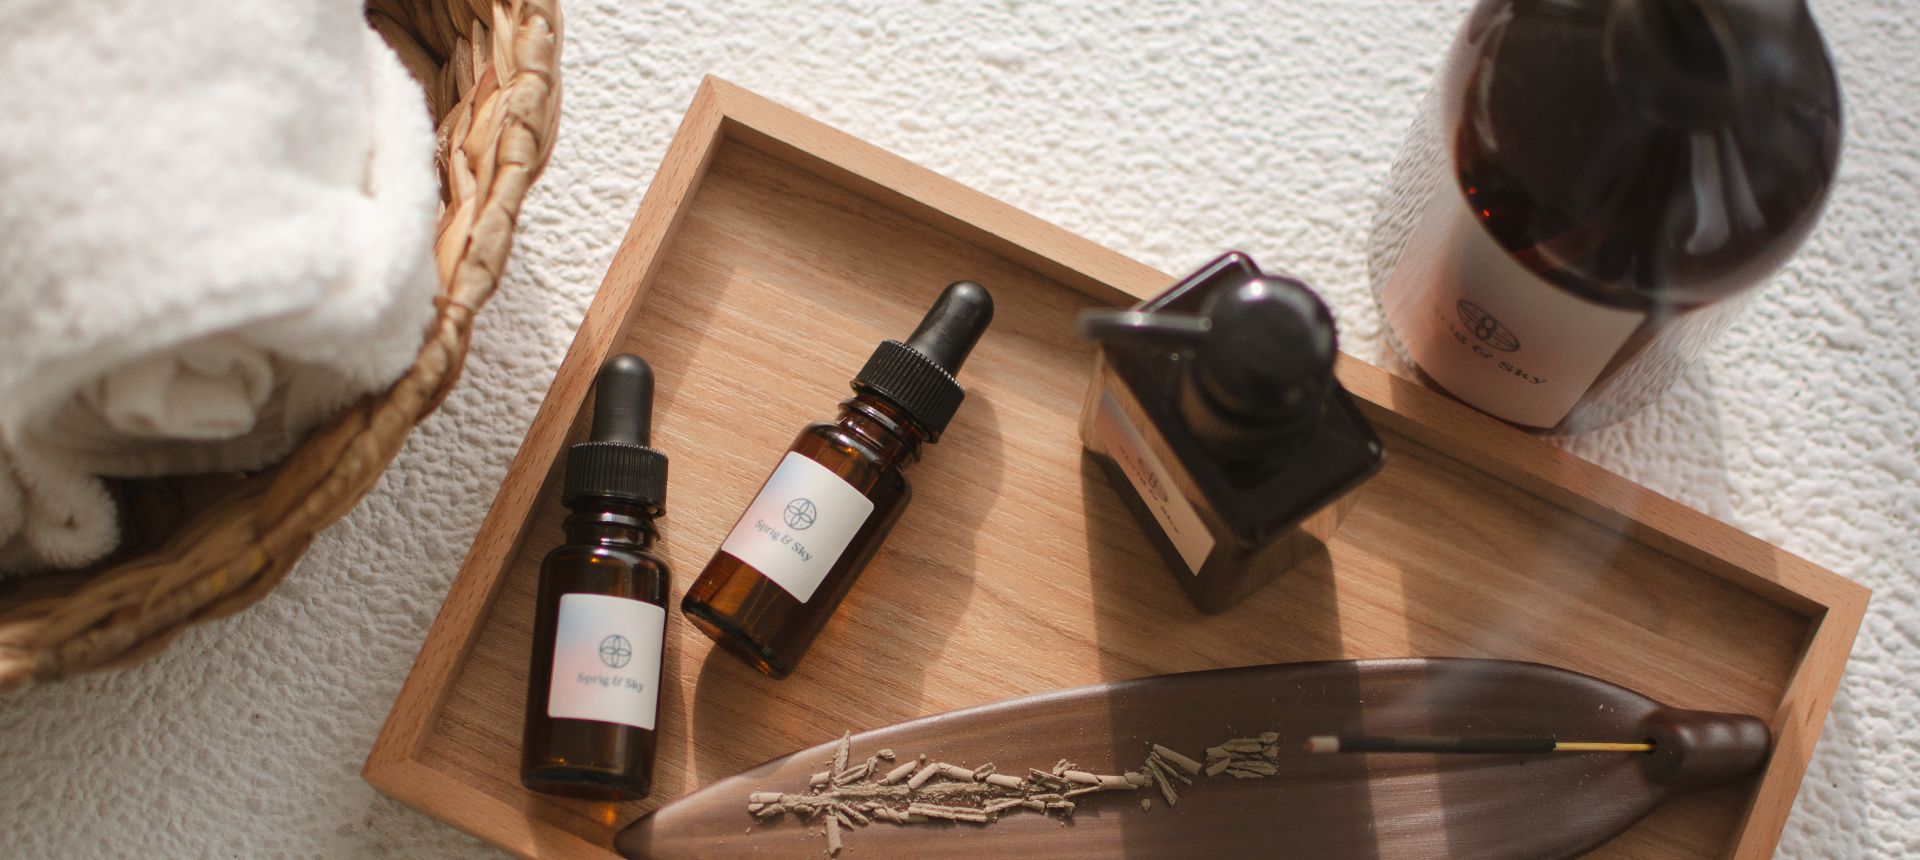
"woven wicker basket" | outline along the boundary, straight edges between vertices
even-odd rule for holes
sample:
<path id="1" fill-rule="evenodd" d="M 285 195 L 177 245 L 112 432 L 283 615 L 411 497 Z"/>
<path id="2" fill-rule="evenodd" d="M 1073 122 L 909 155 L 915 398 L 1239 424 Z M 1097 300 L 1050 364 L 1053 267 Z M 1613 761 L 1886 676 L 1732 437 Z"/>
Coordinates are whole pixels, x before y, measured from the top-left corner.
<path id="1" fill-rule="evenodd" d="M 113 560 L 86 574 L 31 578 L 0 593 L 0 691 L 93 670 L 129 665 L 153 655 L 185 627 L 244 609 L 276 585 L 321 529 L 343 516 L 370 490 L 414 426 L 436 407 L 459 377 L 476 312 L 494 290 L 511 246 L 513 227 L 526 192 L 549 158 L 559 115 L 561 23 L 557 0 L 369 0 L 366 17 L 426 89 L 426 101 L 438 127 L 442 206 L 434 249 L 441 289 L 435 318 L 411 369 L 386 392 L 363 399 L 323 425 L 281 464 L 260 474 L 131 483 L 121 486 L 126 545 Z"/>

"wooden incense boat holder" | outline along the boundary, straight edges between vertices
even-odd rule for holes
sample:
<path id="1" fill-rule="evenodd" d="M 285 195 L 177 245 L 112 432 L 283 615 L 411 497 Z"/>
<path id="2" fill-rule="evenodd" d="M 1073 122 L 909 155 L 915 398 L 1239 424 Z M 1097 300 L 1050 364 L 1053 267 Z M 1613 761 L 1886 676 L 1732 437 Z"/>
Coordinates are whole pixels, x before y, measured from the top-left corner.
<path id="1" fill-rule="evenodd" d="M 1430 858 L 1548 858 L 1581 855 L 1626 830 L 1674 794 L 1738 783 L 1754 774 L 1769 755 L 1770 729 L 1752 716 L 1678 709 L 1598 678 L 1535 663 L 1471 659 L 1418 658 L 1281 664 L 1165 675 L 1037 694 L 853 734 L 850 755 L 858 762 L 886 747 L 902 762 L 918 756 L 971 768 L 993 761 L 1000 773 L 1023 774 L 1067 758 L 1083 770 L 1112 774 L 1138 769 L 1154 742 L 1199 759 L 1208 747 L 1269 731 L 1278 734 L 1275 775 L 1254 780 L 1197 774 L 1171 807 L 1152 788 L 1083 795 L 1070 819 L 1015 809 L 986 825 L 938 821 L 840 828 L 848 850 L 875 857 L 918 852 L 990 852 L 979 856 L 1193 856 L 1201 852 L 1263 853 L 1279 850 L 1294 856 Z M 842 727 L 820 726 L 822 743 L 714 783 L 635 821 L 618 834 L 614 846 L 626 857 L 803 856 L 823 850 L 820 824 L 785 814 L 761 821 L 747 811 L 753 792 L 808 793 L 810 776 L 828 767 Z M 1315 755 L 1302 749 L 1307 737 L 1326 734 L 1450 736 L 1549 736 L 1565 740 L 1652 742 L 1652 752 L 1509 754 L 1376 753 Z"/>

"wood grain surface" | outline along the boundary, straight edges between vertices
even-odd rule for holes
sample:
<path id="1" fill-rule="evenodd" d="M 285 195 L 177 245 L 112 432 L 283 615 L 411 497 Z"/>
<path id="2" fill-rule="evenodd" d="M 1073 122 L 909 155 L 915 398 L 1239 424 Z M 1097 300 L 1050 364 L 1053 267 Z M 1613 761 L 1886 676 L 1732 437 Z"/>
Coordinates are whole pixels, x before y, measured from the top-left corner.
<path id="1" fill-rule="evenodd" d="M 1071 333 L 1080 308 L 1131 303 L 1171 278 L 724 83 L 705 84 L 662 165 L 366 764 L 366 777 L 380 789 L 521 855 L 604 857 L 620 824 L 705 784 L 840 734 L 1041 691 L 1170 672 L 1302 660 L 1420 656 L 1488 657 L 1546 662 L 1621 684 L 1676 707 L 1761 714 L 1772 721 L 1777 753 L 1757 784 L 1678 797 L 1599 852 L 1622 857 L 1765 856 L 1779 836 L 1865 607 L 1866 589 L 1380 370 L 1344 357 L 1338 372 L 1384 432 L 1389 464 L 1366 489 L 1325 561 L 1290 573 L 1221 616 L 1204 616 L 1190 606 L 1097 468 L 1082 456 L 1076 429 L 1093 353 Z M 580 437 L 592 372 L 616 349 L 642 354 L 658 371 L 654 444 L 673 458 L 663 537 L 678 600 L 803 423 L 831 417 L 853 374 L 880 339 L 905 336 L 938 291 L 956 277 L 979 281 L 995 294 L 997 317 L 960 377 L 969 394 L 950 429 L 909 472 L 916 496 L 889 540 L 791 679 L 773 682 L 720 651 L 676 614 L 670 616 L 654 796 L 625 806 L 544 798 L 517 785 L 517 758 L 537 561 L 560 537 L 555 467 L 567 441 Z"/>

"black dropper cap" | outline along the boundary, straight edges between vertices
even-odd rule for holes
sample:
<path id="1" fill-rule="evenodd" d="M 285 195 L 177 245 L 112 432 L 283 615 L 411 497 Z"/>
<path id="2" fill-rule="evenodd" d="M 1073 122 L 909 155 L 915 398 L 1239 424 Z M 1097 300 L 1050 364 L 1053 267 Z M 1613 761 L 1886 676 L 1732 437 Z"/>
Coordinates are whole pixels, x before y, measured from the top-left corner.
<path id="1" fill-rule="evenodd" d="M 1262 273 L 1213 290 L 1195 314 L 1166 311 L 1087 311 L 1079 317 L 1082 335 L 1104 341 L 1143 343 L 1189 354 L 1179 378 L 1173 406 L 1193 437 L 1217 453 L 1237 460 L 1271 456 L 1319 423 L 1333 379 L 1333 367 L 1337 346 L 1334 319 L 1323 301 L 1304 282 Z"/>
<path id="2" fill-rule="evenodd" d="M 985 287 L 970 281 L 956 281 L 947 286 L 905 343 L 894 340 L 883 341 L 851 383 L 856 392 L 878 394 L 897 406 L 926 431 L 928 442 L 937 442 L 965 396 L 955 377 L 993 317 L 993 302 Z"/>
<path id="3" fill-rule="evenodd" d="M 570 507 L 578 500 L 593 498 L 643 507 L 655 515 L 663 511 L 669 459 L 663 453 L 648 447 L 654 384 L 652 371 L 645 361 L 631 354 L 619 354 L 606 361 L 596 378 L 594 411 L 590 439 L 572 446 L 568 452 L 562 502 Z"/>

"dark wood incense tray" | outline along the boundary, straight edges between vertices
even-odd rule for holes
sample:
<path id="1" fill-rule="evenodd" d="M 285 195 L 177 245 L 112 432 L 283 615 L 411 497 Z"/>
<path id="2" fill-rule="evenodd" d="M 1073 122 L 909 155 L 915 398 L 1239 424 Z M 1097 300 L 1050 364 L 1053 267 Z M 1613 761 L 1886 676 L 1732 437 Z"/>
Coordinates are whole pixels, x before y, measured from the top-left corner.
<path id="1" fill-rule="evenodd" d="M 1865 608 L 1865 588 L 1372 366 L 1343 357 L 1338 372 L 1389 445 L 1389 465 L 1365 488 L 1325 561 L 1288 574 L 1218 617 L 1193 610 L 1095 466 L 1082 457 L 1076 428 L 1093 358 L 1071 326 L 1078 309 L 1129 304 L 1164 288 L 1172 278 L 723 82 L 708 80 L 697 93 L 367 761 L 365 776 L 379 789 L 522 856 L 610 857 L 614 832 L 646 811 L 775 757 L 841 734 L 1048 690 L 1189 670 L 1323 659 L 1446 656 L 1537 661 L 1592 675 L 1681 708 L 1757 714 L 1772 724 L 1776 751 L 1756 780 L 1673 798 L 1597 853 L 1622 857 L 1764 856 L 1778 840 Z M 537 560 L 560 537 L 557 466 L 565 444 L 581 436 L 592 373 L 616 349 L 645 355 L 659 373 L 654 442 L 674 460 L 664 536 L 678 600 L 799 427 L 830 414 L 873 344 L 910 330 L 933 294 L 959 276 L 989 285 L 999 306 L 995 323 L 966 366 L 967 405 L 913 473 L 917 498 L 795 675 L 776 683 L 720 652 L 678 616 L 670 620 L 654 795 L 624 806 L 563 800 L 527 793 L 516 779 Z"/>
<path id="2" fill-rule="evenodd" d="M 1742 777 L 1766 754 L 1767 734 L 1752 717 L 1677 711 L 1624 688 L 1541 664 L 1490 660 L 1412 659 L 1297 663 L 1192 672 L 1086 686 L 941 714 L 861 733 L 846 742 L 850 755 L 841 761 L 837 743 L 823 743 L 719 781 L 642 818 L 616 838 L 616 848 L 633 858 L 804 857 L 820 850 L 825 822 L 800 815 L 818 774 L 852 806 L 890 789 L 881 783 L 897 768 L 921 772 L 959 762 L 956 776 L 921 783 L 912 794 L 933 805 L 987 806 L 966 796 L 1062 797 L 1052 808 L 1007 808 L 990 824 L 927 820 L 908 826 L 886 822 L 834 828 L 853 856 L 906 857 L 932 844 L 986 857 L 1193 857 L 1201 848 L 1222 857 L 1394 858 L 1398 860 L 1540 860 L 1573 856 L 1610 838 L 1677 793 Z M 1301 743 L 1317 733 L 1362 729 L 1371 734 L 1523 736 L 1656 741 L 1653 754 L 1312 754 Z M 868 757 L 885 748 L 896 754 L 875 779 L 862 777 Z M 1142 766 L 1156 745 L 1188 760 Z M 999 787 L 966 773 L 991 763 L 1004 782 Z M 754 797 L 792 812 L 774 810 L 743 820 Z M 1069 779 L 1048 781 L 1029 770 L 1048 772 L 1064 759 Z M 1088 775 L 1140 774 L 1091 789 Z M 1225 771 L 1234 762 L 1258 763 L 1245 777 Z"/>

